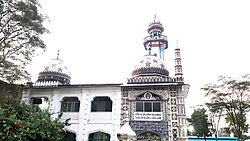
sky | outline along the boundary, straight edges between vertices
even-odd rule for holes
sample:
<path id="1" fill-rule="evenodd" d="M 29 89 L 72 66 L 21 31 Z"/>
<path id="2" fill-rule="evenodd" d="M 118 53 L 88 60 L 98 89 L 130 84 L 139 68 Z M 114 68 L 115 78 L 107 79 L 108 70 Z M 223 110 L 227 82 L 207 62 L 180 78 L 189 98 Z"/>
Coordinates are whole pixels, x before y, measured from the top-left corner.
<path id="1" fill-rule="evenodd" d="M 168 36 L 169 43 L 169 47 L 165 52 L 165 62 L 170 73 L 170 76 L 174 76 L 174 50 L 176 47 L 176 40 L 178 40 L 178 45 L 181 50 L 182 63 L 185 82 L 190 85 L 190 90 L 186 102 L 187 114 L 191 114 L 192 108 L 193 107 L 204 102 L 204 93 L 200 88 L 209 83 L 215 83 L 220 75 L 230 76 L 236 78 L 249 73 L 250 67 L 249 62 L 250 42 L 250 1 L 246 0 L 158 0 L 151 1 L 147 0 L 73 0 L 69 1 L 63 0 L 40 0 L 42 7 L 42 12 L 48 16 L 50 20 L 44 24 L 50 30 L 50 34 L 43 35 L 43 39 L 47 46 L 46 52 L 40 54 L 34 58 L 29 70 L 32 76 L 32 81 L 36 81 L 37 77 L 43 66 L 52 59 L 56 58 L 57 51 L 60 50 L 60 57 L 70 69 L 71 73 L 71 84 L 108 83 L 126 83 L 127 79 L 131 77 L 131 72 L 142 56 L 146 54 L 143 45 L 143 38 L 148 35 L 147 30 L 148 24 L 154 20 L 154 14 L 164 27 L 163 35 Z"/>

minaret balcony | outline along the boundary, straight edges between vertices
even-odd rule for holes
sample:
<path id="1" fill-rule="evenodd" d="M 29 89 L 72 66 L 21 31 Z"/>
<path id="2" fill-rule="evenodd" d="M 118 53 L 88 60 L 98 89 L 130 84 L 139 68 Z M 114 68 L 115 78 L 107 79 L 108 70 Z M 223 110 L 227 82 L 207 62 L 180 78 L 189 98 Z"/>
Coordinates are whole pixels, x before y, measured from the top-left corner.
<path id="1" fill-rule="evenodd" d="M 149 34 L 150 33 L 154 30 L 158 30 L 157 29 L 161 31 L 162 33 L 164 30 L 164 29 L 161 23 L 159 22 L 154 22 L 156 23 L 151 23 L 148 28 L 147 30 Z"/>
<path id="2" fill-rule="evenodd" d="M 165 49 L 169 48 L 168 47 L 168 40 L 167 36 L 161 35 L 160 36 L 156 36 L 152 37 L 148 36 L 144 38 L 144 42 L 143 43 L 146 50 L 147 50 L 147 48 L 148 46 L 153 47 L 161 47 L 165 46 Z"/>
<path id="3" fill-rule="evenodd" d="M 168 37 L 164 35 L 159 35 L 161 36 L 153 36 L 155 37 L 148 36 L 144 38 L 144 42 L 149 41 L 160 41 L 164 42 L 165 40 L 165 43 L 168 39 Z"/>

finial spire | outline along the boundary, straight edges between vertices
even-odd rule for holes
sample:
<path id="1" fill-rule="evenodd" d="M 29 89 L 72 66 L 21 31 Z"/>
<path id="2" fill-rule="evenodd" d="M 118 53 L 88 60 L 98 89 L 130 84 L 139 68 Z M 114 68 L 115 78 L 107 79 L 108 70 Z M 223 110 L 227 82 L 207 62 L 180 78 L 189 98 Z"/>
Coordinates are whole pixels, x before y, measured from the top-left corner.
<path id="1" fill-rule="evenodd" d="M 178 45 L 178 40 L 176 40 L 176 48 L 178 49 L 179 48 Z"/>
<path id="2" fill-rule="evenodd" d="M 154 24 L 156 21 L 156 13 L 154 16 Z"/>
<path id="3" fill-rule="evenodd" d="M 57 55 L 57 60 L 59 60 L 60 50 L 58 50 Z"/>

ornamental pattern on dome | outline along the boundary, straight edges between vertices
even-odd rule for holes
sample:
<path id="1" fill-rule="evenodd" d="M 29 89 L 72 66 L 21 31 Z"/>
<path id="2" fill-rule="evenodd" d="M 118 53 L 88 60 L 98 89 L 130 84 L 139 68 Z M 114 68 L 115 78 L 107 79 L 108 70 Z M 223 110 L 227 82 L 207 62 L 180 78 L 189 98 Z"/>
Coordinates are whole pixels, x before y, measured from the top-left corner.
<path id="1" fill-rule="evenodd" d="M 135 66 L 135 70 L 136 69 L 144 67 L 152 67 L 161 68 L 165 68 L 165 65 L 163 61 L 159 60 L 156 56 L 157 55 L 145 55 L 140 61 L 138 65 Z"/>
<path id="2" fill-rule="evenodd" d="M 132 77 L 136 77 L 149 76 L 157 76 L 165 78 L 169 75 L 169 73 L 166 68 L 164 62 L 157 58 L 156 55 L 145 55 L 135 67 L 135 68 L 132 72 Z"/>
<path id="3" fill-rule="evenodd" d="M 71 74 L 71 73 L 68 69 L 68 68 L 64 63 L 62 60 L 56 59 L 52 59 L 48 64 L 44 66 L 43 72 L 55 72 L 64 74 L 70 76 Z"/>
<path id="4" fill-rule="evenodd" d="M 39 75 L 38 79 L 36 83 L 40 85 L 45 84 L 51 84 L 66 85 L 70 85 L 71 73 L 68 68 L 64 63 L 63 61 L 59 59 L 59 52 L 57 58 L 58 59 L 53 59 L 46 65 L 44 65 L 43 69 L 39 74 Z"/>

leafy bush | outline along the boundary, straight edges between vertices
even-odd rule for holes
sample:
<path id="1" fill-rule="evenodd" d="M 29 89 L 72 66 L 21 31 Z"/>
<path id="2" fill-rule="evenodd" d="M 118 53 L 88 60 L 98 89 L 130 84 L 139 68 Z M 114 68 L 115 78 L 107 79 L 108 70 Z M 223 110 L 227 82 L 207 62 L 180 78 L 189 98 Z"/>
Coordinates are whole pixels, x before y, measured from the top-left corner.
<path id="1" fill-rule="evenodd" d="M 0 109 L 0 140 L 5 141 L 59 141 L 63 140 L 66 134 L 65 126 L 66 126 L 70 125 L 68 123 L 69 119 L 64 122 L 61 122 L 60 117 L 52 119 L 51 114 L 47 111 L 49 110 L 42 110 L 37 106 L 29 104 L 23 103 L 20 104 L 15 106 L 9 105 L 3 105 Z"/>

